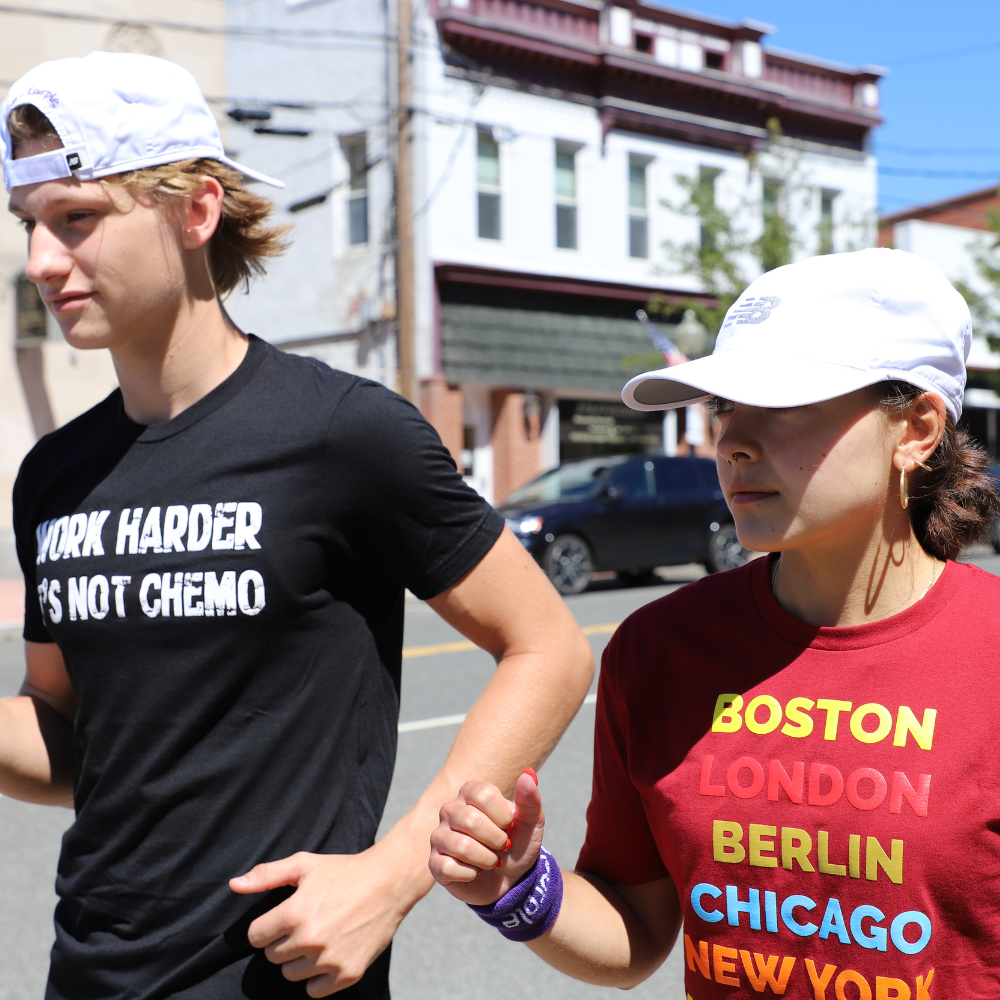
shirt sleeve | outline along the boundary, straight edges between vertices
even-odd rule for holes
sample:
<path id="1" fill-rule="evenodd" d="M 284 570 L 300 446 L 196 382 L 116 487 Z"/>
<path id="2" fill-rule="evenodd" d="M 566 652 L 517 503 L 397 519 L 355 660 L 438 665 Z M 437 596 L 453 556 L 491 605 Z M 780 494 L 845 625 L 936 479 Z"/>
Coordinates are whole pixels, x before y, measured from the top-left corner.
<path id="1" fill-rule="evenodd" d="M 367 573 L 404 585 L 422 599 L 432 598 L 456 583 L 484 557 L 501 534 L 505 523 L 496 511 L 464 483 L 451 456 L 434 429 L 411 403 L 377 383 L 360 381 L 346 394 L 335 410 L 328 436 L 328 477 L 334 530 Z"/>
<path id="2" fill-rule="evenodd" d="M 33 526 L 29 523 L 29 517 L 25 510 L 24 481 L 25 472 L 22 466 L 13 490 L 13 521 L 17 554 L 25 583 L 25 607 L 23 637 L 26 641 L 41 643 L 54 642 L 45 625 L 36 580 L 36 557 L 37 542 L 34 536 Z"/>
<path id="3" fill-rule="evenodd" d="M 587 834 L 577 864 L 577 869 L 595 874 L 613 885 L 637 885 L 659 880 L 668 874 L 649 824 L 642 799 L 630 776 L 627 708 L 621 702 L 616 683 L 617 635 L 606 647 L 602 660 L 596 711 L 592 798 L 587 811 Z"/>

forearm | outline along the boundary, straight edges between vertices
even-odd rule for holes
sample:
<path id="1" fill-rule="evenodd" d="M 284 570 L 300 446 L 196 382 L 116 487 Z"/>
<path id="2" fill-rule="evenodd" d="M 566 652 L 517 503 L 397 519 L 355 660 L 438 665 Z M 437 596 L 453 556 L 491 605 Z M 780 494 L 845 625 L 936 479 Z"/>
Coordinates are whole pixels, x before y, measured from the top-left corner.
<path id="1" fill-rule="evenodd" d="M 397 856 L 397 871 L 409 873 L 406 911 L 434 884 L 426 863 L 429 838 L 438 823 L 440 807 L 455 798 L 461 785 L 472 776 L 491 782 L 509 794 L 525 767 L 538 767 L 547 757 L 581 705 L 592 679 L 593 663 L 589 646 L 578 632 L 568 631 L 564 642 L 553 642 L 554 653 L 525 653 L 502 658 L 492 678 L 467 715 L 443 767 L 414 806 L 380 842 L 380 848 Z"/>
<path id="2" fill-rule="evenodd" d="M 0 700 L 0 793 L 9 797 L 39 804 L 73 806 L 73 754 L 71 725 L 48 705 L 32 697 L 18 696 Z"/>
<path id="3" fill-rule="evenodd" d="M 655 937 L 637 916 L 622 893 L 592 876 L 563 872 L 564 890 L 562 906 L 551 930 L 528 944 L 529 948 L 550 966 L 575 979 L 595 985 L 628 989 L 644 981 L 660 966 L 673 944 L 680 919 L 673 923 L 672 929 L 658 927 Z"/>

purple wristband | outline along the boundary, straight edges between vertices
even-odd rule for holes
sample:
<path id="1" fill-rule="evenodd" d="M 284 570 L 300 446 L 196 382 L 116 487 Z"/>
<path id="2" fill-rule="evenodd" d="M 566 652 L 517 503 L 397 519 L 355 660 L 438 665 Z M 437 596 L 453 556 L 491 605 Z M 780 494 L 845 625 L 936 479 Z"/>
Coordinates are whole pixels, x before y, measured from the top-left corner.
<path id="1" fill-rule="evenodd" d="M 539 937 L 551 928 L 559 914 L 563 893 L 563 881 L 560 869 L 552 855 L 542 847 L 535 864 L 516 885 L 492 905 L 469 905 L 483 920 L 498 930 L 506 939 L 518 942 L 527 942 Z"/>

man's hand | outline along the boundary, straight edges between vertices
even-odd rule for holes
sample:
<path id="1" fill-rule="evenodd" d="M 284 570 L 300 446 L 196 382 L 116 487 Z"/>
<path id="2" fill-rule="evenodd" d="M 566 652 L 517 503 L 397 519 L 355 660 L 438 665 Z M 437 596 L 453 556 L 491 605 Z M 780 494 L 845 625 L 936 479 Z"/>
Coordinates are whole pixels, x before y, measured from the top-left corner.
<path id="1" fill-rule="evenodd" d="M 283 860 L 257 865 L 247 874 L 229 881 L 231 890 L 245 894 L 262 892 L 286 886 L 296 886 L 295 894 L 251 923 L 248 936 L 251 945 L 262 950 L 269 961 L 281 965 L 284 977 L 291 981 L 309 980 L 305 988 L 311 997 L 325 997 L 357 982 L 371 963 L 388 946 L 408 906 L 396 897 L 392 881 L 392 866 L 379 856 L 381 843 L 358 855 L 323 855 L 299 853 Z"/>
<path id="2" fill-rule="evenodd" d="M 403 917 L 434 883 L 427 865 L 429 836 L 438 824 L 441 806 L 453 800 L 469 775 L 480 775 L 508 794 L 526 766 L 537 767 L 545 760 L 580 706 L 593 677 L 593 656 L 589 643 L 563 601 L 516 538 L 506 529 L 488 554 L 464 578 L 427 604 L 466 637 L 496 657 L 497 670 L 469 712 L 443 767 L 410 811 L 372 848 L 356 856 L 323 856 L 302 854 L 261 866 L 229 884 L 234 891 L 252 894 L 292 884 L 295 894 L 251 924 L 249 938 L 292 981 L 308 980 L 309 996 L 323 997 L 352 985 L 389 943 Z"/>

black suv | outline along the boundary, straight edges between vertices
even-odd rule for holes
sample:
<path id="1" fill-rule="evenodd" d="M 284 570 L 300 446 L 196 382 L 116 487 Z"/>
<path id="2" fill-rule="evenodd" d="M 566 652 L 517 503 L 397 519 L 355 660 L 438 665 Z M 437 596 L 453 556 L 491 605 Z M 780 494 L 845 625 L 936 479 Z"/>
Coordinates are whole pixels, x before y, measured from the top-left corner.
<path id="1" fill-rule="evenodd" d="M 724 501 L 714 462 L 704 458 L 627 455 L 567 462 L 551 470 L 514 492 L 500 510 L 508 525 L 541 565 L 558 591 L 566 595 L 583 592 L 593 571 L 616 570 L 624 580 L 652 579 L 655 566 L 701 562 L 711 573 L 745 564 L 750 555 L 739 543 L 730 513 Z"/>

